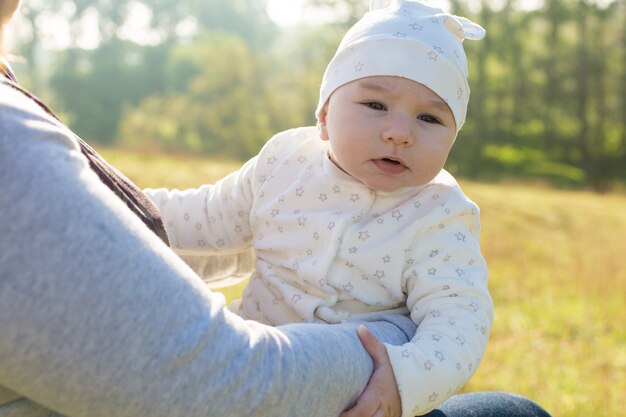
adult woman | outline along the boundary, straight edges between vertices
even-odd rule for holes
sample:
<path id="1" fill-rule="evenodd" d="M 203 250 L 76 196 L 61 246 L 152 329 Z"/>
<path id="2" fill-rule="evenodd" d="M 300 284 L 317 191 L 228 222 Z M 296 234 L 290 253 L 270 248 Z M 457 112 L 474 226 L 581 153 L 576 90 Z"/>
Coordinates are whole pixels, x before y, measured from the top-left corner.
<path id="1" fill-rule="evenodd" d="M 358 396 L 371 375 L 372 365 L 356 334 L 356 324 L 329 325 L 294 325 L 281 328 L 271 328 L 239 319 L 223 309 L 223 298 L 208 291 L 198 277 L 168 249 L 159 218 L 132 184 L 98 156 L 55 117 L 45 105 L 19 86 L 4 57 L 0 61 L 0 306 L 0 415 L 20 416 L 61 415 L 72 416 L 325 416 L 337 415 Z M 409 322 L 397 317 L 367 324 L 375 335 L 390 343 L 404 343 L 413 331 Z M 496 412 L 507 401 L 518 401 L 527 416 L 536 407 L 529 402 L 515 397 L 493 394 Z M 19 0 L 0 0 L 0 24 L 4 25 L 17 8 Z M 326 341 L 323 348 L 315 342 L 322 337 Z M 471 399 L 469 404 L 486 404 Z"/>

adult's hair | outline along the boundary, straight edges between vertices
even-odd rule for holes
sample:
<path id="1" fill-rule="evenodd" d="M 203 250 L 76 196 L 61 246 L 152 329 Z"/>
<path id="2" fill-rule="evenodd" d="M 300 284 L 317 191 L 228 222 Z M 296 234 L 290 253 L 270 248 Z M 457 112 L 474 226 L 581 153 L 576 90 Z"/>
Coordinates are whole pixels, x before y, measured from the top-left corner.
<path id="1" fill-rule="evenodd" d="M 0 53 L 4 52 L 3 51 L 3 36 L 4 30 L 6 23 L 10 20 L 17 9 L 21 0 L 0 0 Z"/>

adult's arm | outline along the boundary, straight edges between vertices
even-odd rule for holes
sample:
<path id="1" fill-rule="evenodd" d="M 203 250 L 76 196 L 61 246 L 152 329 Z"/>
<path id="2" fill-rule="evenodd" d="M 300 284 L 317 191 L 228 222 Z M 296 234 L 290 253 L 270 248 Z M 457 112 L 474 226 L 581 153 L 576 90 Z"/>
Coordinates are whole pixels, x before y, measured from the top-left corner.
<path id="1" fill-rule="evenodd" d="M 356 324 L 330 325 L 292 325 L 276 329 L 243 320 L 223 309 L 224 297 L 210 292 L 199 278 L 135 217 L 93 174 L 67 129 L 41 113 L 35 105 L 0 83 L 0 386 L 66 416 L 254 416 L 335 416 L 357 397 L 371 375 L 371 362 L 356 336 Z M 409 340 L 397 324 L 381 321 L 369 327 L 387 343 L 401 344 Z"/>

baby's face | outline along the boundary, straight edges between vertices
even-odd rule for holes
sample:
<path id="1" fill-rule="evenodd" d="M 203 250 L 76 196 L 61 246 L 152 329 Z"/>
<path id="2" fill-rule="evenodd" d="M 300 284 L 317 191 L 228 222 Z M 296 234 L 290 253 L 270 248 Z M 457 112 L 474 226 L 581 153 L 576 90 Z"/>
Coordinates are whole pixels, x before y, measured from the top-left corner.
<path id="1" fill-rule="evenodd" d="M 407 187 L 422 185 L 433 179 L 443 167 L 455 139 L 456 133 L 454 116 L 445 102 L 436 94 L 421 84 L 405 78 L 388 76 L 377 76 L 359 79 L 339 87 L 331 96 L 321 112 L 318 125 L 322 140 L 330 140 L 330 156 L 333 162 L 344 171 L 373 189 L 388 192 Z"/>

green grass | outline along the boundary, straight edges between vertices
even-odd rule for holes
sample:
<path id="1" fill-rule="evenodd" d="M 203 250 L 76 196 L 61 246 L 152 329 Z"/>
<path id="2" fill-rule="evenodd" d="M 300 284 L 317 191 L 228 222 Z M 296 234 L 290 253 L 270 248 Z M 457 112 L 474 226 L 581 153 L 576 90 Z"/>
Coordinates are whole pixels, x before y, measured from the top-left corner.
<path id="1" fill-rule="evenodd" d="M 560 191 L 541 186 L 511 184 L 499 185 L 462 182 L 463 189 L 482 209 L 482 247 L 490 268 L 490 286 L 496 307 L 496 318 L 486 355 L 476 374 L 463 391 L 501 390 L 519 393 L 537 401 L 556 417 L 592 416 L 597 417 L 615 417 L 626 412 L 626 202 L 625 194 L 600 195 L 584 192 Z M 238 167 L 239 163 L 178 156 L 142 156 L 106 150 L 104 156 L 141 186 L 186 188 L 213 181 Z"/>
<path id="2" fill-rule="evenodd" d="M 537 400 L 556 416 L 615 416 L 624 414 L 626 384 L 626 195 L 600 195 L 583 192 L 570 192 L 520 185 L 490 185 L 469 183 L 464 185 L 465 190 L 482 208 L 482 246 L 490 268 L 490 286 L 496 307 L 496 318 L 492 335 L 484 361 L 466 390 L 500 389 L 518 392 Z"/>

